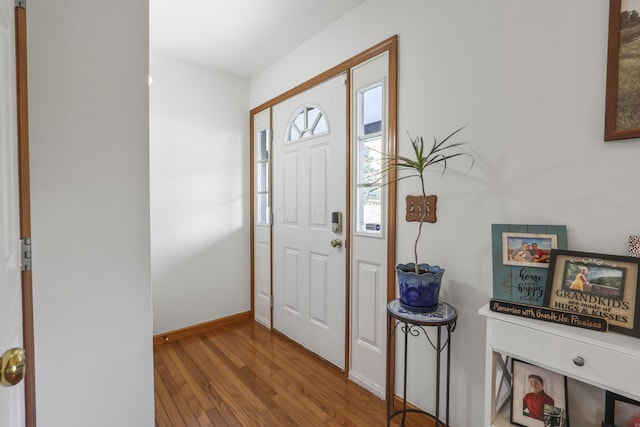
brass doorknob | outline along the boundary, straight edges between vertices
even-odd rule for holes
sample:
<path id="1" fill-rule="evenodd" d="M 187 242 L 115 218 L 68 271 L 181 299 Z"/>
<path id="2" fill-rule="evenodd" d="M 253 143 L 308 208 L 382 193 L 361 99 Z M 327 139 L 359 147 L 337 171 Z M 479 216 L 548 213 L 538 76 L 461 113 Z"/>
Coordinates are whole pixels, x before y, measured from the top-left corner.
<path id="1" fill-rule="evenodd" d="M 25 364 L 25 351 L 20 348 L 12 348 L 5 352 L 0 360 L 0 385 L 8 387 L 16 385 L 23 379 Z"/>
<path id="2" fill-rule="evenodd" d="M 330 243 L 332 247 L 336 248 L 337 246 L 338 248 L 342 247 L 342 240 L 340 239 L 332 239 Z"/>

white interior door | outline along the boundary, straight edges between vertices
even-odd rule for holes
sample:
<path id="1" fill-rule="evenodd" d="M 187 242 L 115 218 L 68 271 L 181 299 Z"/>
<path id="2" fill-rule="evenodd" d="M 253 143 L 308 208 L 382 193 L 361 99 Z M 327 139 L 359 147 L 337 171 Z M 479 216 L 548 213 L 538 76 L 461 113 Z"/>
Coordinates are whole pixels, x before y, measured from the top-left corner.
<path id="1" fill-rule="evenodd" d="M 0 0 L 0 212 L 2 216 L 2 224 L 0 228 L 0 249 L 2 256 L 0 264 L 0 292 L 2 303 L 0 311 L 0 355 L 10 348 L 22 347 L 22 298 L 21 293 L 19 207 L 17 136 L 15 44 L 14 4 L 13 0 Z M 0 425 L 15 427 L 24 426 L 24 382 L 12 387 L 0 387 Z"/>
<path id="2" fill-rule="evenodd" d="M 273 171 L 273 327 L 342 369 L 345 365 L 346 267 L 346 227 L 335 233 L 332 228 L 332 213 L 340 212 L 346 225 L 346 151 L 347 147 L 346 122 L 347 114 L 345 81 L 341 75 L 312 88 L 273 107 L 272 167 Z"/>

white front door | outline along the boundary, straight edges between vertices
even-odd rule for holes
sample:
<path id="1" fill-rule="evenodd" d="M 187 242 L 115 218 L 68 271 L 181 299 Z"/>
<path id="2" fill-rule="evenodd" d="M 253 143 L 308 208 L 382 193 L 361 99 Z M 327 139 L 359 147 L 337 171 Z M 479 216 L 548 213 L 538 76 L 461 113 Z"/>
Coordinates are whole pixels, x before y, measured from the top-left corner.
<path id="1" fill-rule="evenodd" d="M 273 249 L 273 327 L 342 369 L 345 367 L 346 299 L 346 226 L 337 232 L 332 226 L 332 216 L 342 216 L 342 223 L 347 224 L 346 200 L 347 138 L 346 125 L 347 111 L 345 78 L 340 75 L 291 98 L 273 107 Z"/>
<path id="2" fill-rule="evenodd" d="M 0 312 L 0 355 L 11 348 L 22 347 L 22 298 L 21 293 L 19 207 L 17 136 L 15 44 L 14 0 L 0 0 L 0 214 L 2 218 L 0 226 L 0 298 L 2 305 Z M 12 387 L 0 387 L 0 426 L 18 427 L 24 425 L 24 382 Z"/>

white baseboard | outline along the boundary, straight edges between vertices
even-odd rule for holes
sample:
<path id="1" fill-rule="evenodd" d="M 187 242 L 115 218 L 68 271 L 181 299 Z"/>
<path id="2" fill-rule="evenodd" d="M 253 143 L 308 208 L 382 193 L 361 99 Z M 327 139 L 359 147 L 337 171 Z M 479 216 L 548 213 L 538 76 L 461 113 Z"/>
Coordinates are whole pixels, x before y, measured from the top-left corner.
<path id="1" fill-rule="evenodd" d="M 263 317 L 258 315 L 254 315 L 254 320 L 259 323 L 266 327 L 266 328 L 271 329 L 271 325 L 269 319 L 267 319 Z"/>
<path id="2" fill-rule="evenodd" d="M 369 391 L 381 399 L 385 399 L 386 398 L 384 389 L 367 381 L 368 380 L 353 372 L 349 372 L 348 378 L 355 383 Z"/>

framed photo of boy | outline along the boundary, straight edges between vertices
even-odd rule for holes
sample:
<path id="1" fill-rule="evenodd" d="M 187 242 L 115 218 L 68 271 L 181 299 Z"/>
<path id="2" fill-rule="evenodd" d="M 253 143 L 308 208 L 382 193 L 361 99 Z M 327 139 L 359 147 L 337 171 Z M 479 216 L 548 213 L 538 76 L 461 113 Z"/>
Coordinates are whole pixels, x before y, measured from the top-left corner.
<path id="1" fill-rule="evenodd" d="M 512 359 L 512 373 L 513 383 L 511 407 L 511 424 L 526 427 L 568 427 L 567 381 L 565 376 L 519 360 Z"/>
<path id="2" fill-rule="evenodd" d="M 606 392 L 605 415 L 605 423 L 614 426 L 640 426 L 640 402 L 628 398 L 608 391 Z"/>
<path id="3" fill-rule="evenodd" d="M 610 0 L 606 94 L 605 117 L 605 128 L 604 137 L 605 141 L 640 137 L 640 99 L 636 95 L 640 90 L 640 79 L 636 78 L 640 70 L 640 54 L 634 45 L 640 30 L 640 2 L 636 0 Z"/>
<path id="4" fill-rule="evenodd" d="M 607 320 L 610 330 L 633 336 L 640 337 L 640 293 L 638 289 L 640 265 L 640 258 L 560 250 L 551 251 L 551 258 L 545 298 L 545 306 L 554 309 L 603 318 Z"/>

